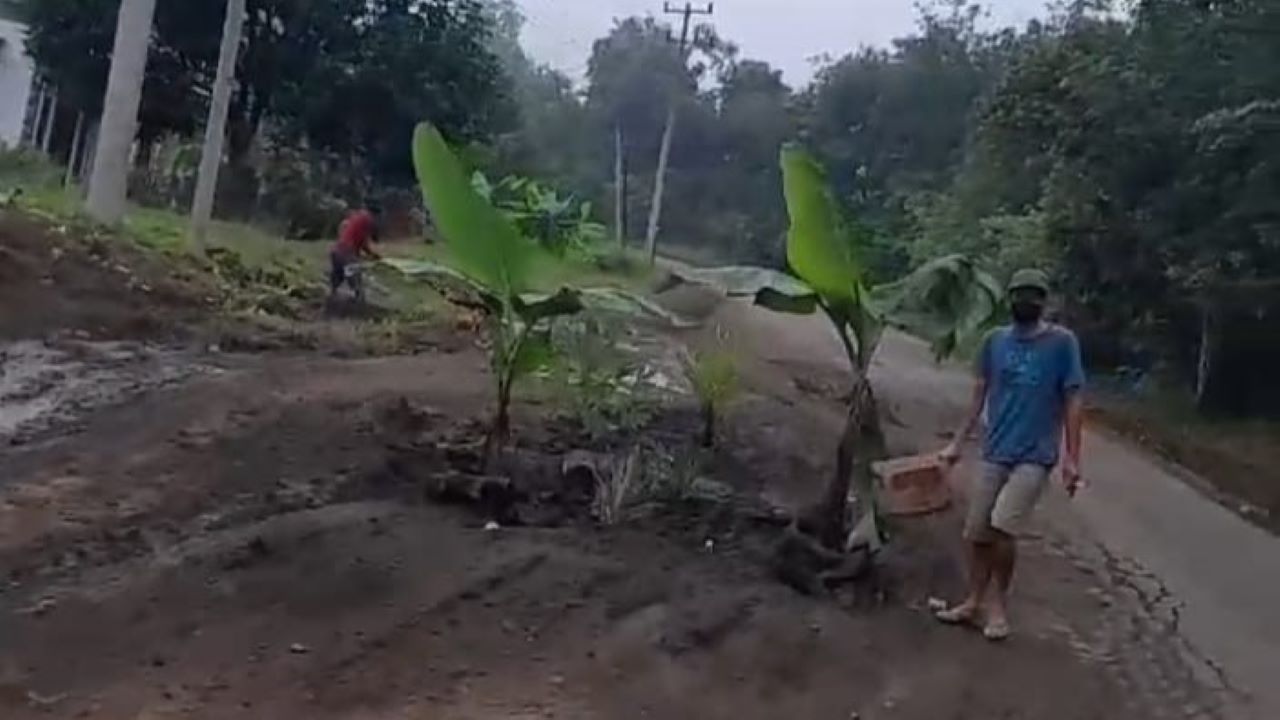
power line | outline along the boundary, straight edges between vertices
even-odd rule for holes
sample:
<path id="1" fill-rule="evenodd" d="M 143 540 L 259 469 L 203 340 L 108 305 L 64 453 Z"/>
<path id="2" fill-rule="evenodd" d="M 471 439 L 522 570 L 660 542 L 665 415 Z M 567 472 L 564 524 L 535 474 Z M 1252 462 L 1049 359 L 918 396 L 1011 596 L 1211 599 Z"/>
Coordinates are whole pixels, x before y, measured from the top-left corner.
<path id="1" fill-rule="evenodd" d="M 714 12 L 714 3 L 708 3 L 705 7 L 695 8 L 692 3 L 686 2 L 682 8 L 675 6 L 668 2 L 664 2 L 663 13 L 682 16 L 682 28 L 680 40 L 680 53 L 683 58 L 687 48 L 691 17 L 695 15 L 711 16 Z"/>
<path id="2" fill-rule="evenodd" d="M 668 109 L 665 129 L 662 137 L 646 236 L 647 253 L 651 264 L 656 261 L 657 245 L 665 186 L 666 174 L 677 117 L 676 103 L 674 97 Z M 704 7 L 696 8 L 689 1 L 681 8 L 664 1 L 663 11 L 667 14 L 682 14 L 682 27 L 679 50 L 682 65 L 686 57 L 691 19 L 693 15 L 711 16 L 714 12 L 714 3 L 709 3 Z"/>

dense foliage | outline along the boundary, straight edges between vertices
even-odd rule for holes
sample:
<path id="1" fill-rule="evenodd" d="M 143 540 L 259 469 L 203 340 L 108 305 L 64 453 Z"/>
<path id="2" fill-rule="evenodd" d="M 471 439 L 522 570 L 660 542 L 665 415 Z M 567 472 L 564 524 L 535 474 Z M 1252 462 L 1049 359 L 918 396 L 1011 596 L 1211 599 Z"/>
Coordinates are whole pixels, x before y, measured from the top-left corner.
<path id="1" fill-rule="evenodd" d="M 469 169 L 538 179 L 537 192 L 521 199 L 528 232 L 537 222 L 552 235 L 577 222 L 593 235 L 621 209 L 623 237 L 636 242 L 644 229 L 668 107 L 679 112 L 662 224 L 663 248 L 699 259 L 732 259 L 783 268 L 786 219 L 776 150 L 797 138 L 827 166 L 836 201 L 864 232 L 860 261 L 868 282 L 886 282 L 931 258 L 959 252 L 976 258 L 999 279 L 1018 266 L 1037 265 L 1057 274 L 1069 316 L 1095 362 L 1167 371 L 1204 389 L 1221 328 L 1260 335 L 1280 262 L 1280 217 L 1272 200 L 1280 189 L 1280 4 L 1269 0 L 1138 0 L 1121 8 L 1106 0 L 1070 0 L 1025 28 L 992 30 L 968 0 L 937 0 L 923 6 L 917 30 L 884 48 L 854 48 L 844 57 L 825 59 L 805 88 L 791 89 L 769 64 L 747 58 L 709 26 L 697 27 L 688 58 L 681 58 L 668 27 L 651 18 L 624 18 L 594 44 L 584 78 L 576 79 L 539 65 L 520 49 L 521 16 L 514 0 L 249 0 L 249 21 L 230 125 L 229 160 L 248 163 L 256 138 L 264 141 L 249 182 L 238 176 L 227 185 L 275 208 L 322 208 L 298 224 L 321 226 L 367 183 L 404 186 L 413 175 L 403 152 L 415 121 L 427 117 L 462 151 Z M 223 0 L 161 2 L 140 121 L 144 150 L 160 137 L 196 133 L 212 71 Z M 70 104 L 93 113 L 102 93 L 116 0 L 11 0 L 32 24 L 31 50 Z M 565 209 L 569 196 L 590 204 L 594 217 Z M 348 178 L 331 188 L 315 193 L 316 178 Z"/>
<path id="2" fill-rule="evenodd" d="M 1021 29 L 985 30 L 981 10 L 961 0 L 945 0 L 924 7 L 917 31 L 884 49 L 864 48 L 825 63 L 808 86 L 793 92 L 766 63 L 740 58 L 734 46 L 706 30 L 688 68 L 679 64 L 665 30 L 651 21 L 625 20 L 595 46 L 584 93 L 517 93 L 524 117 L 573 117 L 573 138 L 523 136 L 543 151 L 522 156 L 525 171 L 549 177 L 611 207 L 614 130 L 625 133 L 630 237 L 636 237 L 647 204 L 664 106 L 674 101 L 682 114 L 671 168 L 667 241 L 690 249 L 691 254 L 782 265 L 784 217 L 773 151 L 786 139 L 799 138 L 827 165 L 838 202 L 861 222 L 867 235 L 863 263 L 869 278 L 888 280 L 933 257 L 958 252 L 975 257 L 999 279 L 1021 265 L 1053 270 L 1063 291 L 1064 312 L 1082 331 L 1094 362 L 1161 371 L 1203 387 L 1207 349 L 1215 345 L 1213 309 L 1230 297 L 1234 314 L 1264 313 L 1280 263 L 1280 226 L 1274 199 L 1280 189 L 1280 35 L 1280 4 L 1263 0 L 1142 0 L 1122 10 L 1107 0 L 1075 0 Z M 1241 287 L 1260 288 L 1252 303 Z"/>
<path id="3" fill-rule="evenodd" d="M 361 157 L 363 169 L 380 182 L 407 185 L 413 181 L 412 167 L 405 152 L 418 119 L 430 117 L 450 135 L 463 140 L 486 139 L 510 116 L 500 64 L 488 47 L 493 21 L 481 0 L 385 0 L 371 4 L 362 0 L 247 0 L 247 21 L 229 122 L 228 154 L 233 165 L 244 162 L 259 137 L 292 146 L 303 143 L 312 150 Z M 185 0 L 158 3 L 140 118 L 140 137 L 145 151 L 166 134 L 190 135 L 202 124 L 218 53 L 220 29 L 226 4 L 224 0 Z M 14 0 L 29 29 L 29 51 L 58 88 L 63 101 L 92 115 L 101 108 L 119 0 Z"/>

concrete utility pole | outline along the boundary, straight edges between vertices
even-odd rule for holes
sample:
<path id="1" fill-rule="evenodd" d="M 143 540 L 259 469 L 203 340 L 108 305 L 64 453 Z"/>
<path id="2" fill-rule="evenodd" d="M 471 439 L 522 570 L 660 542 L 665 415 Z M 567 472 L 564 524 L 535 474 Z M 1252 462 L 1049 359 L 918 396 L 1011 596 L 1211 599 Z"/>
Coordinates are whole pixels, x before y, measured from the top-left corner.
<path id="1" fill-rule="evenodd" d="M 191 225 L 192 239 L 197 248 L 203 249 L 212 215 L 225 138 L 226 123 L 245 17 L 245 0 L 227 0 L 226 11 L 217 73 L 211 96 L 210 108 L 205 130 L 205 136 L 192 210 Z"/>
<path id="2" fill-rule="evenodd" d="M 651 265 L 656 261 L 657 245 L 665 186 L 665 179 L 677 117 L 674 97 L 669 108 L 661 144 L 646 237 L 646 247 Z M 714 11 L 714 3 L 710 3 L 704 8 L 696 8 L 690 3 L 686 2 L 682 8 L 664 2 L 664 13 L 682 15 L 682 27 L 679 48 L 679 53 L 682 63 L 687 58 L 689 34 L 692 15 L 712 15 Z"/>
<path id="3" fill-rule="evenodd" d="M 156 0 L 122 0 L 118 16 L 111 66 L 103 105 L 104 109 L 92 167 L 86 208 L 91 217 L 103 223 L 114 224 L 122 219 L 126 208 L 129 153 L 136 134 L 138 109 L 140 103 Z"/>
<path id="4" fill-rule="evenodd" d="M 71 149 L 68 158 L 66 170 L 64 177 L 64 187 L 70 187 L 74 185 L 79 164 L 79 157 L 83 146 L 84 126 L 85 117 L 83 112 L 78 112 L 73 132 Z"/>
<path id="5" fill-rule="evenodd" d="M 625 177 L 624 140 L 622 127 L 620 122 L 615 124 L 614 132 L 615 158 L 614 172 L 615 190 L 614 224 L 615 228 L 615 238 L 620 248 L 625 248 L 626 243 L 625 220 L 627 194 Z"/>

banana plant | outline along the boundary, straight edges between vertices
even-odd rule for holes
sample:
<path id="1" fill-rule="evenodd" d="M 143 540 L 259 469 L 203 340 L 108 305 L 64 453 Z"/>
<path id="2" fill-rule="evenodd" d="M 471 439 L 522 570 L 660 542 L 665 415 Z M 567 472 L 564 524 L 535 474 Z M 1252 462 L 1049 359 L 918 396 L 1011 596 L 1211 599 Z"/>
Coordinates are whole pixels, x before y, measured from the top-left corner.
<path id="1" fill-rule="evenodd" d="M 884 451 L 875 398 L 867 373 L 886 327 L 893 324 L 930 337 L 936 357 L 942 358 L 954 352 L 964 339 L 987 328 L 997 316 L 1003 294 L 995 281 L 964 256 L 954 255 L 933 260 L 897 282 L 876 287 L 869 286 L 861 255 L 868 239 L 864 229 L 845 219 L 828 186 L 822 168 L 806 151 L 790 144 L 781 151 L 784 191 L 790 222 L 787 240 L 788 273 L 756 267 L 734 267 L 677 270 L 676 275 L 682 280 L 713 286 L 731 296 L 752 298 L 757 304 L 775 311 L 802 314 L 823 313 L 833 324 L 849 363 L 853 384 L 845 426 L 838 446 L 835 471 L 817 508 L 817 538 L 833 549 L 861 542 L 879 544 L 881 537 L 870 470 L 871 453 Z M 851 534 L 846 524 L 848 499 L 855 475 L 859 482 L 856 493 L 861 513 Z"/>
<path id="2" fill-rule="evenodd" d="M 413 144 L 413 160 L 425 202 L 448 249 L 448 264 L 420 260 L 389 259 L 382 261 L 405 275 L 428 281 L 454 303 L 482 311 L 489 324 L 491 366 L 496 386 L 496 410 L 485 447 L 485 458 L 510 436 L 510 406 L 515 383 L 546 364 L 551 360 L 550 323 L 557 317 L 574 314 L 588 308 L 599 311 L 656 317 L 671 324 L 683 324 L 679 318 L 646 299 L 611 288 L 561 288 L 553 292 L 539 292 L 537 281 L 540 267 L 548 260 L 545 249 L 532 239 L 520 233 L 509 217 L 497 209 L 473 186 L 458 159 L 435 127 L 426 122 L 416 128 Z"/>
<path id="3" fill-rule="evenodd" d="M 553 189 L 530 178 L 507 176 L 494 185 L 478 170 L 472 177 L 473 189 L 507 215 L 523 234 L 533 239 L 555 255 L 564 256 L 569 250 L 580 250 L 603 239 L 606 234 L 606 228 L 592 219 L 592 205 L 588 202 L 581 202 L 571 195 L 562 197 Z"/>

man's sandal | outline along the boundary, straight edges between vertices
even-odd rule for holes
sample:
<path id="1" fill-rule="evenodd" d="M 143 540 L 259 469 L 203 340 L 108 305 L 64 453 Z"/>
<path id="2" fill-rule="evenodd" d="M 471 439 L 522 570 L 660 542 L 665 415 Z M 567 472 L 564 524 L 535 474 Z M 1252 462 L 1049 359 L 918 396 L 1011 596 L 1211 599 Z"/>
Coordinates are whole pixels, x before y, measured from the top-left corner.
<path id="1" fill-rule="evenodd" d="M 934 613 L 934 617 L 940 622 L 951 625 L 976 625 L 979 612 L 978 608 L 966 608 L 961 605 L 939 610 Z"/>
<path id="2" fill-rule="evenodd" d="M 983 636 L 989 641 L 996 642 L 1000 642 L 1008 639 L 1012 632 L 1008 620 L 989 621 L 983 629 Z"/>

